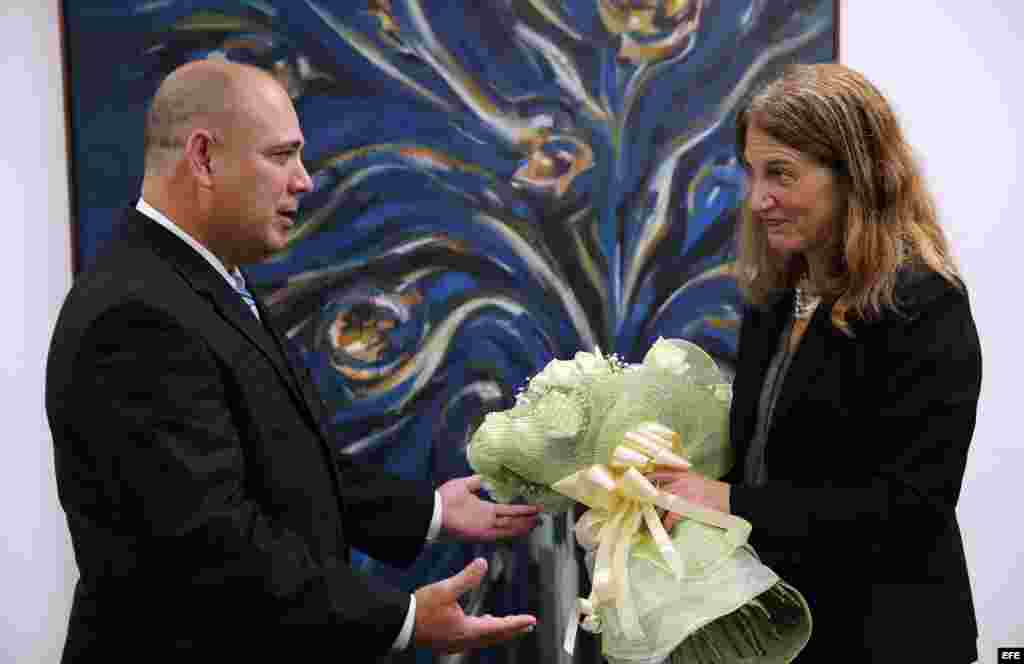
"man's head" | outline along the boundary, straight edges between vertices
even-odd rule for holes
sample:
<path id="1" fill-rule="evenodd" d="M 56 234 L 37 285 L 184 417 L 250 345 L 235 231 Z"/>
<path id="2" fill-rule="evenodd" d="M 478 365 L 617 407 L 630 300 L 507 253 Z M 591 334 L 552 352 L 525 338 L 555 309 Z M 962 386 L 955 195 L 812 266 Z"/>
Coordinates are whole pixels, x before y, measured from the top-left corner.
<path id="1" fill-rule="evenodd" d="M 204 59 L 181 66 L 164 80 L 153 99 L 145 124 L 145 178 L 143 196 L 217 256 L 230 269 L 238 265 L 262 260 L 285 247 L 301 196 L 313 186 L 300 158 L 304 140 L 294 107 L 284 88 L 266 72 L 252 66 Z"/>

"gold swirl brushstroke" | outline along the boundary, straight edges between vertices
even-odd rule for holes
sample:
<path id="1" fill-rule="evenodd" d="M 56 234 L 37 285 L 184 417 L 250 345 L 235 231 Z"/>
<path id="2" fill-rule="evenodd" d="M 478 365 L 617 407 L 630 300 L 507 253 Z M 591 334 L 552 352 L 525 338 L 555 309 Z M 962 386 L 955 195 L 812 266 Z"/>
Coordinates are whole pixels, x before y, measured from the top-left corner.
<path id="1" fill-rule="evenodd" d="M 363 35 L 349 28 L 343 24 L 331 13 L 310 0 L 305 0 L 306 4 L 342 39 L 383 71 L 413 91 L 418 95 L 447 113 L 451 113 L 456 110 L 451 104 L 404 74 L 390 62 L 385 52 Z"/>

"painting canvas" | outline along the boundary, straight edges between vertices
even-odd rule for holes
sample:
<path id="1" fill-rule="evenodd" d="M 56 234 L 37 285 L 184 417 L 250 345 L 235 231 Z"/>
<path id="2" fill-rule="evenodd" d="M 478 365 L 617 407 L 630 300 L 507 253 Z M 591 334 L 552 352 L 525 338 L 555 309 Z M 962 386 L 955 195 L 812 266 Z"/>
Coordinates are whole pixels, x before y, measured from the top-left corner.
<path id="1" fill-rule="evenodd" d="M 836 60 L 837 2 L 828 0 L 66 0 L 63 9 L 71 140 L 75 270 L 88 267 L 138 195 L 142 176 L 142 132 L 145 109 L 162 77 L 188 59 L 218 58 L 254 64 L 277 76 L 293 98 L 307 142 L 303 156 L 314 181 L 286 250 L 249 270 L 250 281 L 292 343 L 296 361 L 308 364 L 331 413 L 330 429 L 338 452 L 384 465 L 398 475 L 443 480 L 468 473 L 464 445 L 486 412 L 511 407 L 520 386 L 550 360 L 597 348 L 633 362 L 660 336 L 686 338 L 703 346 L 728 373 L 735 353 L 742 300 L 729 273 L 735 252 L 734 231 L 746 181 L 734 151 L 734 116 L 740 101 L 788 63 Z M 353 563 L 408 590 L 455 572 L 476 555 L 490 557 L 497 571 L 466 606 L 485 612 L 556 611 L 555 594 L 577 594 L 554 560 L 573 554 L 566 518 L 555 517 L 527 541 L 501 546 L 432 545 L 410 569 L 394 570 L 358 554 Z M 537 636 L 482 660 L 556 661 L 558 636 L 540 629 Z"/>

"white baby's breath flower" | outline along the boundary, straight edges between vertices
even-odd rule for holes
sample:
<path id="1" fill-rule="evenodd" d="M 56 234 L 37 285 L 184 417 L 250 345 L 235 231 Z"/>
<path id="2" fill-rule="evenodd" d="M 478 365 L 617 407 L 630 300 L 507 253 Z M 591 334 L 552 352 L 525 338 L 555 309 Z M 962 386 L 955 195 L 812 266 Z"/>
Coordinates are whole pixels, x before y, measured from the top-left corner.
<path id="1" fill-rule="evenodd" d="M 690 370 L 691 366 L 687 360 L 688 352 L 686 347 L 675 344 L 660 337 L 648 352 L 644 359 L 644 363 L 659 369 L 679 375 L 684 375 Z"/>
<path id="2" fill-rule="evenodd" d="M 584 373 L 592 373 L 607 368 L 607 361 L 600 355 L 600 351 L 596 354 L 580 351 L 574 356 L 574 360 L 578 368 Z"/>
<path id="3" fill-rule="evenodd" d="M 530 389 L 544 390 L 557 387 L 570 388 L 578 385 L 581 374 L 574 361 L 554 359 L 545 368 L 530 381 Z"/>

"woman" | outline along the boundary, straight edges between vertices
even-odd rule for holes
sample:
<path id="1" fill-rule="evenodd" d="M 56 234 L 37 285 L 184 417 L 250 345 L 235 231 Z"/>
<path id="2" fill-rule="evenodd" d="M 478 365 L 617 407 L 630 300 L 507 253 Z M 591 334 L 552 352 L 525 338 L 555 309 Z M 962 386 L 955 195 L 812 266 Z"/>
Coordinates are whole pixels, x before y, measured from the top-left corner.
<path id="1" fill-rule="evenodd" d="M 839 65 L 794 66 L 753 96 L 737 116 L 737 151 L 750 179 L 740 230 L 737 278 L 750 303 L 743 317 L 729 434 L 738 462 L 723 483 L 688 473 L 659 476 L 677 494 L 747 519 L 755 527 L 750 541 L 766 564 L 806 595 L 814 620 L 811 641 L 798 660 L 816 662 L 839 658 L 862 662 L 975 662 L 977 632 L 966 564 L 955 511 L 975 420 L 981 373 L 980 349 L 966 294 L 937 221 L 934 205 L 891 109 L 876 88 L 856 72 Z"/>

